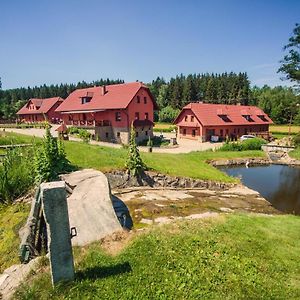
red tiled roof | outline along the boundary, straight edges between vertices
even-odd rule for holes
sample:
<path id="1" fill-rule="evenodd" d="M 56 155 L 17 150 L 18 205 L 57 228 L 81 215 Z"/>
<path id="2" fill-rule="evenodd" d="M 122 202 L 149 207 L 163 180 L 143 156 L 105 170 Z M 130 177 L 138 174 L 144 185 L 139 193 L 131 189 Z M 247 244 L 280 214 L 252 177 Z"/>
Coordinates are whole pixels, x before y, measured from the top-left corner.
<path id="1" fill-rule="evenodd" d="M 63 100 L 62 98 L 58 97 L 54 97 L 52 98 L 39 99 L 33 98 L 28 100 L 28 101 L 17 113 L 18 115 L 33 114 L 38 114 L 47 113 L 58 101 L 62 102 Z M 32 103 L 35 105 L 36 109 L 32 110 L 29 109 L 29 105 Z"/>
<path id="2" fill-rule="evenodd" d="M 209 126 L 232 125 L 258 125 L 269 124 L 273 123 L 267 114 L 265 114 L 263 110 L 255 106 L 230 105 L 218 104 L 196 103 L 190 103 L 184 107 L 182 111 L 179 115 L 175 120 L 174 123 L 178 125 L 185 126 L 189 126 L 188 123 L 183 120 L 178 122 L 179 117 L 184 110 L 190 110 L 194 113 L 196 117 L 203 126 Z M 220 115 L 227 116 L 230 121 L 228 123 L 218 116 Z M 249 115 L 254 122 L 247 121 L 242 115 Z M 257 116 L 264 116 L 267 121 L 264 121 Z"/>
<path id="3" fill-rule="evenodd" d="M 147 89 L 152 99 L 155 110 L 157 107 L 155 101 L 150 92 L 147 86 L 140 82 L 134 82 L 130 83 L 110 85 L 105 86 L 106 93 L 103 96 L 103 86 L 87 88 L 83 89 L 78 89 L 72 92 L 66 99 L 55 111 L 61 112 L 76 111 L 86 111 L 113 109 L 125 109 L 129 104 L 141 87 Z M 91 97 L 90 101 L 86 103 L 82 104 L 82 97 Z"/>

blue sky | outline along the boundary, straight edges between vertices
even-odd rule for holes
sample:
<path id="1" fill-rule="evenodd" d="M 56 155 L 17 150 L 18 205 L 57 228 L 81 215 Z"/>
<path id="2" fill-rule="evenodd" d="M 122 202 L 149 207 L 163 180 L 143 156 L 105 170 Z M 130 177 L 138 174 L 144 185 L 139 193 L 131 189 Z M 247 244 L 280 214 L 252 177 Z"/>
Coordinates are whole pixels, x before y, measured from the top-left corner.
<path id="1" fill-rule="evenodd" d="M 90 81 L 102 78 L 121 78 L 128 82 L 137 80 L 148 82 L 160 75 L 167 79 L 181 73 L 185 74 L 207 72 L 248 72 L 252 85 L 286 85 L 276 73 L 278 62 L 283 56 L 282 46 L 286 44 L 295 24 L 300 22 L 300 1 L 287 0 L 283 1 L 269 0 L 212 1 L 126 0 L 120 1 L 68 0 L 26 0 L 0 0 L 0 74 L 4 89 L 25 86 L 56 83 L 71 83 L 83 80 Z"/>

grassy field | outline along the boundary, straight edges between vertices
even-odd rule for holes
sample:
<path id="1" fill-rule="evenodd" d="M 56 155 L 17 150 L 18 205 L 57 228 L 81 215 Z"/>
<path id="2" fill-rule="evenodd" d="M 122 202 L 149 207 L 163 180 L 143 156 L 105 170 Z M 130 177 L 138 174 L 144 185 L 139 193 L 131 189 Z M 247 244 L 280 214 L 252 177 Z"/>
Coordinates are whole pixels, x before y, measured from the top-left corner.
<path id="1" fill-rule="evenodd" d="M 237 215 L 233 214 L 208 220 L 197 220 L 172 224 L 156 227 L 137 237 L 118 255 L 112 256 L 103 251 L 100 244 L 96 243 L 87 247 L 75 250 L 76 266 L 76 279 L 73 283 L 63 284 L 52 290 L 49 272 L 37 272 L 34 278 L 23 285 L 17 293 L 17 299 L 95 299 L 163 299 L 300 299 L 300 272 L 299 261 L 300 257 L 299 246 L 300 218 L 295 216 L 272 216 Z"/>
<path id="2" fill-rule="evenodd" d="M 152 170 L 171 175 L 176 176 L 188 177 L 227 182 L 234 182 L 236 179 L 229 177 L 225 174 L 217 169 L 205 162 L 208 160 L 247 157 L 264 157 L 264 153 L 261 151 L 225 152 L 209 152 L 194 152 L 186 154 L 171 154 L 149 153 L 141 153 L 142 158 L 148 167 Z M 108 171 L 118 169 L 123 169 L 127 155 L 127 149 L 118 149 L 106 147 L 102 147 L 75 142 L 66 142 L 65 145 L 67 156 L 71 163 L 81 168 L 94 168 L 105 172 Z"/>
<path id="3" fill-rule="evenodd" d="M 29 205 L 21 204 L 14 204 L 16 205 L 4 206 L 0 206 L 0 273 L 2 273 L 4 269 L 14 264 L 19 262 L 18 257 L 19 245 L 20 241 L 18 235 L 19 230 L 25 223 L 30 209 Z"/>
<path id="4" fill-rule="evenodd" d="M 270 132 L 273 133 L 281 133 L 288 134 L 289 130 L 289 125 L 270 125 Z M 296 133 L 300 132 L 300 126 L 294 125 L 292 125 L 291 128 L 291 133 Z"/>
<path id="5" fill-rule="evenodd" d="M 263 157 L 265 156 L 264 152 L 260 151 L 223 152 L 218 152 L 206 151 L 204 152 L 194 152 L 186 154 L 171 154 L 149 153 L 141 153 L 142 158 L 150 170 L 156 171 L 174 176 L 189 177 L 200 179 L 228 182 L 233 182 L 237 180 L 230 177 L 205 162 L 208 160 L 255 157 Z M 126 161 L 128 150 L 121 148 L 121 149 L 92 145 L 81 142 L 66 141 L 64 143 L 67 156 L 71 163 L 79 168 L 93 168 L 105 172 L 118 169 L 123 169 Z M 32 137 L 18 134 L 10 134 L 11 136 L 18 137 L 24 142 L 32 142 Z M 35 142 L 39 142 L 41 139 L 35 137 Z"/>

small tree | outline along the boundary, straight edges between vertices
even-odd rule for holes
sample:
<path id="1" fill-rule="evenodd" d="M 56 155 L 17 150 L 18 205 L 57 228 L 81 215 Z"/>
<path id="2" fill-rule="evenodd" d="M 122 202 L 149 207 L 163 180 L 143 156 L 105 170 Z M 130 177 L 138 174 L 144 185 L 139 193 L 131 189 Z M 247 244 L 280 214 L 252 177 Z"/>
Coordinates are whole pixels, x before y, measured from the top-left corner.
<path id="1" fill-rule="evenodd" d="M 130 173 L 130 174 L 134 176 L 138 176 L 140 174 L 146 169 L 146 165 L 143 162 L 140 156 L 140 155 L 136 142 L 136 135 L 133 126 L 131 127 L 130 138 L 128 156 L 125 166 Z"/>
<path id="2" fill-rule="evenodd" d="M 35 178 L 36 182 L 52 181 L 57 179 L 59 174 L 66 172 L 71 170 L 71 166 L 69 161 L 67 160 L 62 141 L 55 138 L 51 135 L 49 124 L 46 128 L 46 134 L 45 138 L 41 147 L 37 148 L 35 155 Z"/>

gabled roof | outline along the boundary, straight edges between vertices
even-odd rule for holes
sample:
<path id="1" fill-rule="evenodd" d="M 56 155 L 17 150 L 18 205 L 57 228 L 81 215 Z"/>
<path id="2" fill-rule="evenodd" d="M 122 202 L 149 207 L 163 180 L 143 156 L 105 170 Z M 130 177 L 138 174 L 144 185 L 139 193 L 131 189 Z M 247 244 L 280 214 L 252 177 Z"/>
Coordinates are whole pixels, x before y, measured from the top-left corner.
<path id="1" fill-rule="evenodd" d="M 157 105 L 148 87 L 144 84 L 140 82 L 134 82 L 128 83 L 86 88 L 82 89 L 78 89 L 72 92 L 66 99 L 55 111 L 61 112 L 82 111 L 91 111 L 113 109 L 125 109 L 129 104 L 140 89 L 143 88 L 147 90 L 153 102 L 154 107 L 156 110 Z M 82 104 L 82 98 L 85 97 L 90 98 L 87 103 Z"/>
<path id="2" fill-rule="evenodd" d="M 17 112 L 18 115 L 33 114 L 40 114 L 47 113 L 57 102 L 61 102 L 65 99 L 63 99 L 59 97 L 54 97 L 52 98 L 39 99 L 35 98 L 29 99 L 27 103 Z M 34 104 L 34 105 L 36 109 L 29 109 L 29 106 L 31 103 Z"/>
<path id="3" fill-rule="evenodd" d="M 189 125 L 183 120 L 179 121 L 181 114 L 186 110 L 191 110 L 194 114 L 200 123 L 204 126 L 239 125 L 258 125 L 269 124 L 273 123 L 269 117 L 264 111 L 259 108 L 255 106 L 229 105 L 219 104 L 196 103 L 191 103 L 186 105 L 181 112 L 174 122 L 175 124 L 185 126 Z M 243 115 L 251 117 L 251 122 L 247 121 Z M 226 117 L 227 122 L 220 117 L 221 116 Z M 262 120 L 259 116 L 263 116 L 266 121 Z"/>

